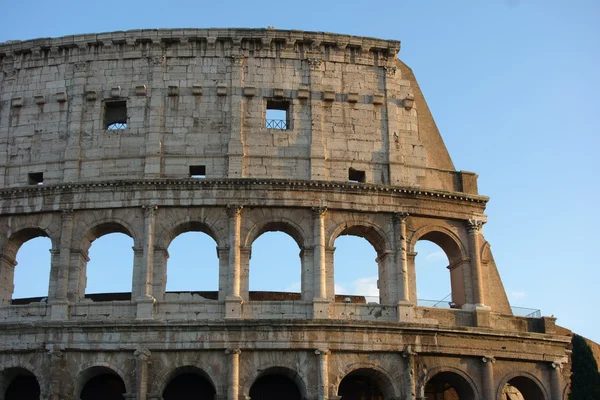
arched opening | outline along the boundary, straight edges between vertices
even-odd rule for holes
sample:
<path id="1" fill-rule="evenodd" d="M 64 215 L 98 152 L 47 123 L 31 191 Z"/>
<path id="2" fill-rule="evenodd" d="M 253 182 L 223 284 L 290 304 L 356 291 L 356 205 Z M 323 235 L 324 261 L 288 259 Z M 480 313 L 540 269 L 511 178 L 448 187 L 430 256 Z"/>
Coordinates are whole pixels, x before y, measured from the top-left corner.
<path id="1" fill-rule="evenodd" d="M 425 398 L 429 399 L 450 400 L 475 400 L 475 395 L 473 389 L 466 379 L 456 373 L 450 372 L 440 372 L 432 377 L 427 383 L 425 387 Z"/>
<path id="2" fill-rule="evenodd" d="M 51 257 L 52 241 L 47 237 L 40 236 L 29 240 L 21 245 L 16 255 L 17 266 L 15 267 L 14 278 L 14 291 L 12 297 L 14 299 L 21 299 L 21 302 L 27 299 L 37 301 L 47 299 L 49 284 L 51 265 Z M 30 279 L 33 275 L 37 279 Z"/>
<path id="3" fill-rule="evenodd" d="M 37 228 L 29 228 L 17 232 L 12 236 L 3 248 L 3 257 L 0 257 L 0 303 L 10 304 L 11 299 L 20 299 L 14 304 L 24 304 L 45 299 L 48 295 L 48 291 L 50 276 L 51 252 L 52 244 L 46 232 Z M 35 281 L 30 278 L 36 276 Z"/>
<path id="4" fill-rule="evenodd" d="M 163 400 L 213 400 L 215 396 L 216 392 L 214 387 L 207 375 L 200 369 L 192 367 L 186 367 L 178 369 L 175 376 L 170 381 L 164 390 L 162 396 Z"/>
<path id="5" fill-rule="evenodd" d="M 365 303 L 380 303 L 380 291 L 378 283 L 380 275 L 376 249 L 365 239 L 359 236 L 345 235 L 339 237 L 335 240 L 334 267 L 335 294 L 346 299 L 346 295 L 364 297 Z M 360 299 L 353 299 L 353 301 L 360 301 Z"/>
<path id="6" fill-rule="evenodd" d="M 40 386 L 35 376 L 30 372 L 22 368 L 10 368 L 2 373 L 4 400 L 40 400 Z"/>
<path id="7" fill-rule="evenodd" d="M 80 376 L 80 380 L 83 380 L 83 386 L 80 391 L 79 398 L 82 400 L 124 400 L 124 395 L 126 392 L 126 388 L 125 384 L 119 375 L 110 369 L 105 367 L 94 367 L 87 370 Z"/>
<path id="8" fill-rule="evenodd" d="M 382 400 L 385 398 L 393 398 L 393 391 L 388 380 L 379 372 L 371 369 L 362 368 L 351 372 L 342 379 L 338 388 L 338 396 L 341 396 L 341 400 Z"/>
<path id="9" fill-rule="evenodd" d="M 521 376 L 516 377 L 511 379 L 503 386 L 501 400 L 544 400 L 545 398 L 544 394 L 538 384 L 529 378 Z"/>
<path id="10" fill-rule="evenodd" d="M 86 275 L 85 296 L 95 301 L 130 300 L 132 288 L 134 255 L 133 248 L 134 242 L 130 235 L 122 226 L 115 224 L 105 224 L 92 230 L 89 240 L 88 261 L 85 271 Z"/>
<path id="11" fill-rule="evenodd" d="M 250 398 L 254 400 L 279 400 L 283 399 L 290 400 L 301 400 L 302 398 L 301 392 L 292 378 L 283 374 L 275 372 L 264 374 L 257 379 L 252 386 L 249 393 Z"/>
<path id="12" fill-rule="evenodd" d="M 416 243 L 415 248 L 416 255 L 415 258 L 416 286 L 418 305 L 428 307 L 434 307 L 447 308 L 452 302 L 452 290 L 450 280 L 447 274 L 449 263 L 448 258 L 442 248 L 433 242 L 425 240 L 421 240 Z"/>
<path id="13" fill-rule="evenodd" d="M 219 284 L 219 260 L 217 252 L 217 244 L 211 236 L 192 227 L 191 231 L 181 233 L 172 240 L 168 248 L 169 257 L 167 267 L 167 276 L 166 291 L 171 292 L 198 292 L 203 297 L 208 299 L 217 300 Z"/>
<path id="14" fill-rule="evenodd" d="M 469 268 L 463 264 L 463 254 L 456 238 L 445 232 L 434 230 L 425 233 L 417 237 L 417 241 L 413 243 L 412 253 L 409 253 L 409 273 L 414 275 L 410 277 L 412 282 L 411 298 L 416 300 L 418 298 L 430 300 L 421 302 L 420 305 L 432 307 L 446 307 L 459 308 L 468 302 L 465 284 L 465 268 Z"/>
<path id="15" fill-rule="evenodd" d="M 252 243 L 251 257 L 249 261 L 249 273 L 248 280 L 250 300 L 256 301 L 265 300 L 300 300 L 302 289 L 302 268 L 300 248 L 298 243 L 290 233 L 282 226 L 274 225 L 263 228 L 261 233 Z"/>

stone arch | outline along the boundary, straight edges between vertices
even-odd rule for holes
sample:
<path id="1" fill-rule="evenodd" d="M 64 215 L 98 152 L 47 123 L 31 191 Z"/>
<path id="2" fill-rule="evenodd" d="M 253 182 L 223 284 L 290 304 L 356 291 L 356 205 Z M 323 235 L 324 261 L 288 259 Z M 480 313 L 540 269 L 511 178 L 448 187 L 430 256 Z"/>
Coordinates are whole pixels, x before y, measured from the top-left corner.
<path id="1" fill-rule="evenodd" d="M 244 386 L 241 389 L 240 394 L 249 396 L 252 386 L 261 378 L 271 375 L 281 375 L 292 380 L 294 382 L 300 393 L 301 399 L 307 398 L 307 389 L 308 387 L 306 377 L 298 371 L 286 367 L 276 366 L 272 366 L 264 368 L 259 367 L 254 370 L 254 374 L 246 381 Z"/>
<path id="2" fill-rule="evenodd" d="M 346 235 L 357 236 L 366 239 L 375 249 L 379 257 L 389 250 L 393 248 L 388 234 L 378 225 L 370 221 L 362 220 L 358 220 L 356 221 L 345 221 L 338 224 L 330 231 L 329 238 L 327 242 L 329 248 L 333 248 L 336 239 L 340 236 Z"/>
<path id="3" fill-rule="evenodd" d="M 449 262 L 448 268 L 450 276 L 450 283 L 453 307 L 460 308 L 472 298 L 472 294 L 466 291 L 473 286 L 467 283 L 470 279 L 470 269 L 464 265 L 465 261 L 469 259 L 467 250 L 459 236 L 454 232 L 446 227 L 438 225 L 426 225 L 418 229 L 410 235 L 408 240 L 409 264 L 409 274 L 412 282 L 411 299 L 416 302 L 417 281 L 415 259 L 415 247 L 417 242 L 421 240 L 427 240 L 439 246 L 445 254 Z"/>
<path id="4" fill-rule="evenodd" d="M 36 368 L 29 364 L 18 363 L 7 366 L 0 371 L 0 397 L 4 398 L 6 392 L 9 387 L 13 382 L 16 377 L 21 376 L 30 376 L 34 378 L 38 385 L 40 393 L 40 398 L 43 397 L 44 393 L 42 389 L 44 387 L 42 377 L 36 372 Z"/>
<path id="5" fill-rule="evenodd" d="M 502 400 L 502 391 L 505 385 L 509 383 L 517 388 L 522 394 L 525 400 L 545 400 L 550 399 L 550 396 L 542 382 L 534 375 L 528 372 L 522 371 L 514 371 L 507 374 L 501 379 L 496 391 L 496 400 Z"/>
<path id="6" fill-rule="evenodd" d="M 9 236 L 2 248 L 2 253 L 0 259 L 0 303 L 6 303 L 10 302 L 14 291 L 14 270 L 17 264 L 16 257 L 19 250 L 24 243 L 32 239 L 39 237 L 46 237 L 50 239 L 52 243 L 52 250 L 56 250 L 58 246 L 58 239 L 48 228 L 36 227 L 22 227 Z"/>
<path id="7" fill-rule="evenodd" d="M 105 374 L 118 376 L 123 383 L 127 394 L 132 391 L 132 384 L 126 380 L 126 374 L 122 370 L 115 366 L 107 363 L 87 363 L 82 366 L 81 370 L 77 375 L 74 381 L 74 387 L 73 394 L 74 398 L 78 399 L 87 382 L 96 377 Z"/>
<path id="8" fill-rule="evenodd" d="M 480 398 L 479 386 L 475 382 L 473 378 L 461 369 L 449 366 L 443 366 L 441 367 L 436 367 L 429 370 L 418 380 L 417 392 L 421 391 L 422 396 L 423 395 L 427 384 L 437 376 L 441 376 L 446 375 L 446 376 L 456 380 L 461 383 L 459 390 L 463 389 L 472 392 L 460 397 L 461 400 L 474 400 Z"/>
<path id="9" fill-rule="evenodd" d="M 395 303 L 394 297 L 395 289 L 393 279 L 391 279 L 393 267 L 390 262 L 392 258 L 388 256 L 393 248 L 392 241 L 389 234 L 378 224 L 364 218 L 343 221 L 334 226 L 329 232 L 326 243 L 331 255 L 328 261 L 327 289 L 328 297 L 331 298 L 335 296 L 335 274 L 336 268 L 334 243 L 340 237 L 346 235 L 358 237 L 366 240 L 374 249 L 377 256 L 375 260 L 377 264 L 377 272 L 379 295 L 379 301 L 383 304 L 391 304 Z"/>
<path id="10" fill-rule="evenodd" d="M 337 375 L 333 383 L 334 395 L 338 395 L 341 383 L 347 377 L 358 372 L 362 372 L 367 376 L 374 380 L 378 383 L 383 395 L 385 399 L 399 397 L 400 393 L 394 384 L 395 380 L 387 371 L 377 364 L 373 363 L 358 362 L 358 363 L 349 364 L 343 369 L 342 373 Z"/>
<path id="11" fill-rule="evenodd" d="M 226 239 L 219 235 L 219 230 L 212 224 L 206 221 L 202 221 L 193 219 L 186 218 L 184 219 L 175 221 L 162 230 L 161 234 L 157 239 L 155 243 L 156 247 L 167 249 L 174 239 L 181 234 L 188 232 L 201 232 L 206 234 L 212 238 L 216 242 L 217 246 L 224 246 Z"/>
<path id="12" fill-rule="evenodd" d="M 420 240 L 428 240 L 438 245 L 446 254 L 451 264 L 462 261 L 464 259 L 468 258 L 468 254 L 462 241 L 456 233 L 446 227 L 438 225 L 426 225 L 416 230 L 410 237 L 408 241 L 408 251 L 413 253 L 416 243 Z"/>
<path id="13" fill-rule="evenodd" d="M 118 219 L 109 218 L 93 221 L 95 223 L 85 230 L 81 237 L 80 246 L 82 251 L 87 252 L 92 242 L 97 239 L 105 235 L 113 233 L 122 233 L 132 238 L 134 242 L 134 247 L 142 247 L 141 239 L 134 228 L 126 221 Z"/>
<path id="14" fill-rule="evenodd" d="M 58 249 L 59 238 L 55 235 L 46 227 L 39 227 L 22 227 L 17 230 L 7 238 L 2 249 L 2 254 L 4 257 L 8 257 L 14 260 L 19 249 L 25 242 L 38 237 L 46 237 L 50 239 L 52 243 L 52 249 Z"/>
<path id="15" fill-rule="evenodd" d="M 213 390 L 214 390 L 215 394 L 220 395 L 218 387 L 215 382 L 211 375 L 204 369 L 194 365 L 184 365 L 186 366 L 181 366 L 167 370 L 161 373 L 156 379 L 158 387 L 157 393 L 158 393 L 162 396 L 165 391 L 169 385 L 174 379 L 178 377 L 186 374 L 190 374 L 197 375 L 206 380 L 211 385 Z"/>
<path id="16" fill-rule="evenodd" d="M 250 228 L 242 241 L 242 247 L 251 247 L 253 242 L 264 233 L 277 231 L 285 233 L 294 239 L 300 249 L 301 249 L 305 246 L 307 235 L 303 228 L 293 220 L 285 217 L 272 217 L 255 224 Z"/>

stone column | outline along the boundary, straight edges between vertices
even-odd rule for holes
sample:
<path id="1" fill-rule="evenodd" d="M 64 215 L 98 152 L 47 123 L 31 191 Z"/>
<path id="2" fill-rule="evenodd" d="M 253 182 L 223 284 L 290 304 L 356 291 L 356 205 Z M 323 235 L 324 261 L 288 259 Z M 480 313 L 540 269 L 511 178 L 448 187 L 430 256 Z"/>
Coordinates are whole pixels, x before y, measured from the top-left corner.
<path id="1" fill-rule="evenodd" d="M 143 348 L 138 348 L 134 353 L 136 364 L 136 400 L 147 400 L 148 378 L 148 360 L 151 354 L 150 350 Z"/>
<path id="2" fill-rule="evenodd" d="M 314 272 L 313 264 L 314 260 L 314 248 L 311 246 L 304 246 L 300 252 L 301 264 L 302 271 L 301 280 L 301 299 L 305 301 L 311 301 L 314 297 L 313 287 L 314 283 L 314 278 L 313 280 Z"/>
<path id="3" fill-rule="evenodd" d="M 240 247 L 240 296 L 242 299 L 242 301 L 249 301 L 249 265 L 252 251 L 251 247 Z"/>
<path id="4" fill-rule="evenodd" d="M 167 275 L 167 263 L 169 258 L 169 254 L 168 249 L 163 248 L 159 248 L 155 246 L 154 249 L 154 266 L 152 286 L 152 295 L 156 301 L 160 301 L 164 300 L 164 296 L 166 291 Z"/>
<path id="5" fill-rule="evenodd" d="M 413 351 L 411 346 L 409 345 L 402 354 L 405 361 L 404 383 L 405 391 L 404 398 L 407 400 L 415 400 L 417 392 L 416 383 L 415 364 L 415 360 L 417 353 Z"/>
<path id="6" fill-rule="evenodd" d="M 378 274 L 377 287 L 379 290 L 379 303 L 388 305 L 397 303 L 396 299 L 397 293 L 395 282 L 395 276 L 394 272 L 395 268 L 394 261 L 393 252 L 389 250 L 384 250 L 375 260 L 378 266 Z"/>
<path id="7" fill-rule="evenodd" d="M 485 356 L 481 359 L 483 364 L 482 369 L 482 378 L 483 398 L 488 399 L 495 399 L 494 384 L 493 364 L 495 363 L 495 359 L 490 356 Z"/>
<path id="8" fill-rule="evenodd" d="M 551 377 L 550 375 L 551 383 L 551 400 L 563 400 L 563 395 L 561 373 L 562 365 L 558 362 L 554 362 L 550 364 L 551 370 Z"/>
<path id="9" fill-rule="evenodd" d="M 7 305 L 11 304 L 12 296 L 14 289 L 14 269 L 17 264 L 16 260 L 3 254 L 0 254 L 0 305 Z"/>
<path id="10" fill-rule="evenodd" d="M 218 301 L 225 301 L 228 293 L 229 261 L 229 247 L 227 246 L 225 247 L 217 247 L 217 253 L 219 261 L 219 286 Z"/>
<path id="11" fill-rule="evenodd" d="M 58 345 L 47 345 L 46 348 L 47 352 L 50 357 L 50 362 L 51 368 L 49 372 L 49 379 L 47 392 L 48 396 L 48 400 L 61 400 L 65 398 L 62 392 L 62 388 L 68 384 L 60 379 L 64 376 L 65 360 L 61 347 Z"/>
<path id="12" fill-rule="evenodd" d="M 228 286 L 226 300 L 226 318 L 230 318 L 237 319 L 241 318 L 241 307 L 242 301 L 241 294 L 241 277 L 240 254 L 240 243 L 241 213 L 243 206 L 239 205 L 230 205 L 226 207 L 229 220 L 229 265 Z"/>
<path id="13" fill-rule="evenodd" d="M 327 272 L 325 254 L 326 247 L 325 228 L 325 218 L 327 207 L 316 207 L 312 209 L 314 218 L 313 219 L 314 256 L 313 269 L 314 280 L 313 303 L 313 318 L 328 318 L 329 310 L 329 302 L 327 298 Z"/>
<path id="14" fill-rule="evenodd" d="M 323 109 L 321 96 L 322 66 L 322 60 L 315 58 L 307 60 L 310 70 L 309 78 L 310 82 L 309 91 L 311 119 L 312 123 L 311 130 L 310 161 L 310 174 L 309 179 L 314 180 L 326 180 L 327 174 L 325 163 L 325 149 L 323 137 Z"/>
<path id="15" fill-rule="evenodd" d="M 315 353 L 319 358 L 318 377 L 318 391 L 317 400 L 328 400 L 329 395 L 328 390 L 329 385 L 328 376 L 328 356 L 330 353 L 330 351 L 325 349 L 326 350 L 316 350 Z"/>
<path id="16" fill-rule="evenodd" d="M 473 287 L 473 299 L 475 307 L 480 307 L 484 306 L 484 297 L 481 259 L 479 254 L 480 246 L 480 234 L 483 223 L 481 220 L 472 219 L 468 221 L 469 246 L 470 254 L 471 274 L 473 282 L 472 289 Z"/>
<path id="17" fill-rule="evenodd" d="M 230 129 L 230 136 L 228 146 L 228 178 L 240 178 L 244 176 L 244 155 L 245 151 L 243 125 L 244 113 L 244 103 L 241 90 L 244 85 L 244 67 L 245 57 L 241 54 L 231 54 L 231 63 L 228 69 L 231 77 L 230 86 L 230 93 L 228 97 L 230 108 L 229 120 L 231 124 Z"/>
<path id="18" fill-rule="evenodd" d="M 154 266 L 154 248 L 155 224 L 157 205 L 143 206 L 144 222 L 143 264 L 142 269 L 139 273 L 134 273 L 134 276 L 138 276 L 142 279 L 139 283 L 139 292 L 136 299 L 137 307 L 137 319 L 152 319 L 155 299 L 152 295 L 153 272 Z"/>
<path id="19" fill-rule="evenodd" d="M 72 238 L 74 224 L 73 219 L 73 210 L 63 210 L 61 216 L 61 232 L 59 253 L 60 257 L 56 278 L 57 278 L 55 296 L 49 300 L 66 301 L 67 298 L 69 273 L 69 264 L 71 256 Z"/>
<path id="20" fill-rule="evenodd" d="M 227 400 L 239 400 L 239 357 L 241 353 L 241 349 L 227 349 L 225 354 L 229 355 L 228 375 L 227 382 Z"/>

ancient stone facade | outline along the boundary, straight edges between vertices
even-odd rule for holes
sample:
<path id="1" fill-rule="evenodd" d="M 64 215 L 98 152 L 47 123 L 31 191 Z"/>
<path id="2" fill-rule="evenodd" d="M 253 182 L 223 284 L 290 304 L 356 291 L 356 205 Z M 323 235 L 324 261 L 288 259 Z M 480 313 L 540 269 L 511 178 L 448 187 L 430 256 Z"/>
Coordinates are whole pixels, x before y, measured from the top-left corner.
<path id="1" fill-rule="evenodd" d="M 301 399 L 422 399 L 427 398 L 500 399 L 507 383 L 519 389 L 525 399 L 566 399 L 569 338 L 557 332 L 553 318 L 514 317 L 482 229 L 487 198 L 478 194 L 475 173 L 455 170 L 412 71 L 397 58 L 400 42 L 323 33 L 271 30 L 187 29 L 119 32 L 0 44 L 0 396 L 13 398 L 16 388 L 38 385 L 40 399 L 94 399 L 94 389 L 112 387 L 127 399 L 175 399 L 176 386 L 206 385 L 202 397 L 235 400 L 252 397 Z M 249 259 L 253 241 L 266 231 L 282 231 L 292 236 L 301 249 L 302 289 L 297 299 L 253 300 L 248 290 Z M 215 239 L 219 260 L 219 289 L 213 300 L 188 293 L 165 293 L 169 242 L 186 231 L 201 231 Z M 94 301 L 85 297 L 87 252 L 93 240 L 111 232 L 126 233 L 134 240 L 133 284 L 129 300 Z M 339 301 L 334 290 L 333 241 L 343 234 L 367 238 L 378 253 L 380 304 Z M 40 235 L 52 240 L 51 279 L 47 301 L 19 304 L 12 299 L 16 252 L 24 242 Z M 415 243 L 426 239 L 439 245 L 448 256 L 452 293 L 452 309 L 421 307 L 416 303 Z M 271 110 L 283 117 L 269 118 Z"/>

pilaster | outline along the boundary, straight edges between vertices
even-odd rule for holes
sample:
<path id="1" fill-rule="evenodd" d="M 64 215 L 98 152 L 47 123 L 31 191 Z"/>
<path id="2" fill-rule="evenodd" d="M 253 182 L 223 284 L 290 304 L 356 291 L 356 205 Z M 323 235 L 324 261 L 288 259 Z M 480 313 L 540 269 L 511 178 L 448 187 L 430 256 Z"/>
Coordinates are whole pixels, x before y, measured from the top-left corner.
<path id="1" fill-rule="evenodd" d="M 240 54 L 235 54 L 230 57 L 231 61 L 229 68 L 231 78 L 230 85 L 230 93 L 228 97 L 230 109 L 229 119 L 230 125 L 230 134 L 228 146 L 228 178 L 240 178 L 245 176 L 244 159 L 245 151 L 243 125 L 244 113 L 244 103 L 241 91 L 238 94 L 237 88 L 242 88 L 244 85 L 244 69 L 245 57 Z"/>
<path id="2" fill-rule="evenodd" d="M 328 374 L 328 357 L 331 351 L 324 349 L 316 350 L 315 349 L 315 353 L 318 357 L 319 364 L 318 369 L 318 391 L 317 400 L 328 400 L 329 396 L 328 389 L 329 385 Z"/>
<path id="3" fill-rule="evenodd" d="M 148 377 L 149 379 L 148 368 L 149 360 L 151 353 L 148 349 L 144 348 L 138 348 L 134 353 L 135 360 L 136 364 L 136 400 L 147 400 Z"/>
<path id="4" fill-rule="evenodd" d="M 482 275 L 482 266 L 479 252 L 480 246 L 480 233 L 483 225 L 483 221 L 476 219 L 470 219 L 468 222 L 467 227 L 469 239 L 469 244 L 471 271 L 471 275 L 473 283 L 473 299 L 475 307 L 483 307 L 485 299 L 484 295 Z"/>
<path id="5" fill-rule="evenodd" d="M 494 372 L 493 365 L 495 362 L 495 358 L 491 356 L 485 356 L 481 358 L 482 364 L 482 379 L 483 397 L 486 399 L 495 399 L 494 386 Z"/>
<path id="6" fill-rule="evenodd" d="M 152 319 L 155 299 L 152 295 L 154 261 L 155 251 L 154 247 L 155 229 L 155 222 L 157 210 L 157 205 L 147 205 L 142 207 L 144 218 L 144 232 L 143 255 L 143 261 L 142 270 L 137 273 L 134 271 L 134 276 L 141 278 L 141 282 L 137 282 L 140 290 L 136 299 L 137 307 L 137 315 L 136 319 Z"/>
<path id="7" fill-rule="evenodd" d="M 239 400 L 239 358 L 241 353 L 241 349 L 227 349 L 225 353 L 228 357 L 228 366 L 227 389 L 227 400 Z"/>
<path id="8" fill-rule="evenodd" d="M 314 58 L 307 60 L 309 68 L 309 80 L 310 84 L 309 89 L 309 97 L 311 117 L 312 124 L 311 129 L 310 162 L 310 180 L 326 180 L 328 174 L 326 168 L 325 162 L 326 157 L 323 133 L 323 108 L 321 96 L 322 84 L 322 63 L 321 59 Z"/>
<path id="9" fill-rule="evenodd" d="M 226 299 L 226 318 L 233 319 L 238 319 L 242 317 L 241 305 L 243 301 L 241 295 L 240 242 L 241 215 L 243 207 L 242 205 L 230 205 L 226 207 L 229 221 L 229 272 L 228 287 Z"/>

